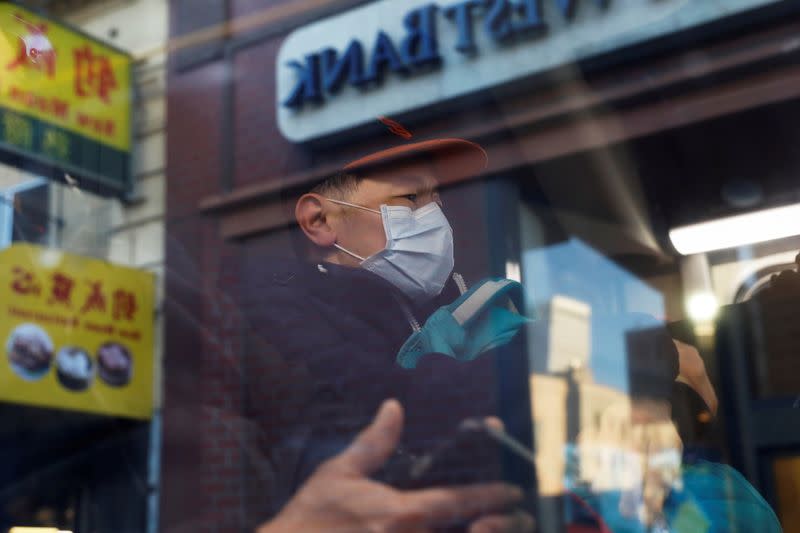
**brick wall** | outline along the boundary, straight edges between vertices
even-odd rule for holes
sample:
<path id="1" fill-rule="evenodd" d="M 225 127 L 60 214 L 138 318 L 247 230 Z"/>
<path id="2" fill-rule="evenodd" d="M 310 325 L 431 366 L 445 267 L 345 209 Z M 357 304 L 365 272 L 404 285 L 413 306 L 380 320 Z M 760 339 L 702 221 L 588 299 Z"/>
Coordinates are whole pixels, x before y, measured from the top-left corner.
<path id="1" fill-rule="evenodd" d="M 230 506 L 229 498 L 235 497 L 237 456 L 226 430 L 235 423 L 238 395 L 226 396 L 227 391 L 236 389 L 236 366 L 230 355 L 233 340 L 229 334 L 234 327 L 223 310 L 218 293 L 226 294 L 218 285 L 221 255 L 224 244 L 218 240 L 214 221 L 201 217 L 196 206 L 202 197 L 217 191 L 220 178 L 219 126 L 222 108 L 221 63 L 210 63 L 185 73 L 170 73 L 168 84 L 167 186 L 165 344 L 164 377 L 164 436 L 162 462 L 161 527 L 163 531 L 236 531 L 235 505 Z"/>
<path id="2" fill-rule="evenodd" d="M 245 346 L 248 342 L 247 314 L 237 301 L 241 285 L 250 282 L 240 278 L 240 260 L 246 246 L 221 240 L 216 219 L 199 213 L 198 205 L 203 198 L 221 192 L 223 167 L 222 134 L 225 82 L 228 71 L 224 62 L 217 59 L 178 71 L 173 60 L 168 82 L 167 186 L 165 343 L 164 384 L 164 440 L 162 462 L 161 529 L 166 532 L 240 532 L 253 525 L 257 518 L 246 517 L 248 494 L 258 494 L 258 487 L 249 490 L 245 468 L 268 473 L 268 466 L 252 444 L 258 437 L 258 430 L 244 416 Z M 269 132 L 262 137 L 257 130 L 267 124 L 261 115 L 270 109 L 256 91 L 247 91 L 247 75 L 243 84 L 235 86 L 238 101 L 243 93 L 250 101 L 251 113 L 241 112 L 235 116 L 238 138 L 250 137 L 263 155 L 270 142 Z M 255 158 L 236 153 L 237 167 L 259 164 Z M 277 169 L 274 161 L 266 161 L 263 167 Z M 254 368 L 255 375 L 267 371 Z M 246 142 L 234 142 L 237 148 Z"/>

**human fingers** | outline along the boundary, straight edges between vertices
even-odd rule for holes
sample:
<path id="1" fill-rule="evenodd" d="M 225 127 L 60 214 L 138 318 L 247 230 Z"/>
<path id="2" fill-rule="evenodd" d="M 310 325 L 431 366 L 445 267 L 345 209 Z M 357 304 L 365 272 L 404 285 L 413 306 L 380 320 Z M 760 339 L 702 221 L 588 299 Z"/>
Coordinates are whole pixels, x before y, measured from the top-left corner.
<path id="1" fill-rule="evenodd" d="M 679 380 L 683 381 L 693 388 L 703 399 L 709 408 L 712 414 L 716 415 L 718 404 L 718 400 L 713 386 L 710 381 L 706 368 L 705 363 L 697 348 L 693 346 L 673 339 L 679 355 Z"/>
<path id="2" fill-rule="evenodd" d="M 370 425 L 362 431 L 346 449 L 329 463 L 329 468 L 341 468 L 351 472 L 367 476 L 379 469 L 393 453 L 402 433 L 404 415 L 402 407 L 398 401 L 391 399 L 384 402 Z"/>
<path id="3" fill-rule="evenodd" d="M 520 511 L 512 514 L 502 515 L 493 515 L 480 518 L 471 524 L 469 529 L 469 533 L 533 533 L 535 530 L 535 520 L 531 515 L 525 512 Z"/>
<path id="4" fill-rule="evenodd" d="M 423 518 L 427 526 L 452 523 L 472 519 L 481 515 L 492 514 L 505 511 L 510 507 L 522 500 L 523 494 L 521 490 L 516 487 L 502 483 L 489 483 L 485 484 L 447 488 L 439 488 L 427 489 L 405 493 L 406 503 L 414 513 Z"/>
<path id="5" fill-rule="evenodd" d="M 495 430 L 503 431 L 505 430 L 505 426 L 502 420 L 495 416 L 484 417 L 484 422 L 486 425 L 488 427 Z"/>
<path id="6" fill-rule="evenodd" d="M 708 407 L 712 415 L 716 416 L 718 408 L 718 399 L 714 388 L 706 374 L 695 386 L 694 388 L 703 399 Z"/>

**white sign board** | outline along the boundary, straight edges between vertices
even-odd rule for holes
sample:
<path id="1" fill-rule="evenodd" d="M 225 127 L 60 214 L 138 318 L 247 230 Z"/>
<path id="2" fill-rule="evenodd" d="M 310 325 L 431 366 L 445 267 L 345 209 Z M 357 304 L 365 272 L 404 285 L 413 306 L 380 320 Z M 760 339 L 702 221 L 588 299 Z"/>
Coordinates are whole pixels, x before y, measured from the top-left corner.
<path id="1" fill-rule="evenodd" d="M 379 0 L 294 30 L 284 41 L 276 60 L 277 116 L 280 131 L 292 142 L 302 142 L 329 136 L 373 121 L 380 116 L 399 118 L 401 114 L 541 73 L 560 66 L 692 28 L 752 9 L 778 4 L 780 0 L 510 0 Z"/>

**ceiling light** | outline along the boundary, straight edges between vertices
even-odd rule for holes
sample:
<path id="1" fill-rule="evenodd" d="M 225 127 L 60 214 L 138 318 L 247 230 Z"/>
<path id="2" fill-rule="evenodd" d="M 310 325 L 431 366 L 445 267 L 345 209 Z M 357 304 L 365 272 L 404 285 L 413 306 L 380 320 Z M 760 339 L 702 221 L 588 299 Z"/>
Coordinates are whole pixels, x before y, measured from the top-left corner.
<path id="1" fill-rule="evenodd" d="M 713 294 L 706 292 L 702 292 L 691 295 L 687 300 L 686 309 L 690 318 L 698 322 L 704 322 L 712 320 L 715 316 L 718 310 L 719 306 L 717 299 Z"/>
<path id="2" fill-rule="evenodd" d="M 800 235 L 800 203 L 749 213 L 671 229 L 668 236 L 676 250 L 683 255 L 688 255 L 743 246 L 792 236 Z"/>
<path id="3" fill-rule="evenodd" d="M 72 533 L 71 531 L 65 530 L 60 530 L 56 528 L 48 527 L 33 527 L 15 526 L 10 529 L 8 533 Z"/>

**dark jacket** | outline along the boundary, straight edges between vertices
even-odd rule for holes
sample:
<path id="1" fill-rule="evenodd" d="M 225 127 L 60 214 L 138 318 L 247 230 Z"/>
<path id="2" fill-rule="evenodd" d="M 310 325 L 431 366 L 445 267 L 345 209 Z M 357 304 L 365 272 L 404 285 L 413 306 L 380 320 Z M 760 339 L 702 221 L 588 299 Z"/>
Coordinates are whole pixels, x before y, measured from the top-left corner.
<path id="1" fill-rule="evenodd" d="M 409 301 L 390 283 L 368 271 L 334 265 L 272 260 L 263 263 L 263 287 L 251 295 L 260 299 L 251 323 L 259 342 L 249 352 L 248 418 L 255 420 L 260 464 L 253 464 L 253 475 L 262 479 L 250 490 L 260 495 L 253 504 L 265 504 L 274 515 L 319 464 L 343 449 L 370 422 L 383 399 L 396 398 L 404 405 L 406 413 L 404 434 L 399 453 L 380 477 L 391 482 L 393 469 L 404 463 L 404 457 L 422 453 L 453 437 L 461 419 L 496 414 L 494 360 L 490 355 L 465 364 L 435 353 L 423 358 L 416 370 L 405 370 L 395 363 L 396 353 L 413 330 L 403 304 L 421 324 L 434 310 L 456 299 L 460 293 L 452 279 L 437 299 L 419 306 Z M 475 471 L 465 464 L 467 472 L 454 472 L 452 479 L 438 480 L 443 483 L 477 481 Z"/>
<path id="2" fill-rule="evenodd" d="M 392 483 L 407 466 L 406 458 L 435 449 L 454 438 L 459 423 L 466 418 L 501 414 L 506 421 L 514 417 L 531 419 L 523 404 L 528 403 L 526 355 L 523 335 L 500 353 L 488 353 L 466 364 L 435 353 L 423 357 L 415 370 L 404 370 L 395 361 L 398 350 L 413 331 L 404 306 L 421 325 L 436 309 L 457 299 L 459 291 L 452 279 L 437 299 L 417 306 L 387 281 L 370 272 L 355 268 L 272 259 L 259 262 L 258 269 L 262 282 L 243 297 L 250 310 L 253 330 L 245 367 L 248 385 L 247 417 L 253 424 L 252 464 L 248 471 L 251 512 L 257 522 L 276 514 L 319 464 L 342 450 L 371 420 L 384 398 L 397 398 L 406 409 L 404 434 L 399 451 L 377 478 Z M 665 329 L 652 318 L 630 314 L 595 323 L 599 331 L 623 331 L 623 325 L 638 325 L 619 347 L 630 352 L 628 366 L 632 395 L 668 397 L 677 369 L 677 353 Z M 443 477 L 426 480 L 431 486 L 501 479 L 500 466 L 491 450 L 470 449 L 460 461 L 447 461 L 450 468 Z M 498 393 L 498 370 L 503 371 L 502 396 Z M 520 469 L 506 464 L 505 475 Z M 523 377 L 518 381 L 507 379 L 514 372 Z"/>

